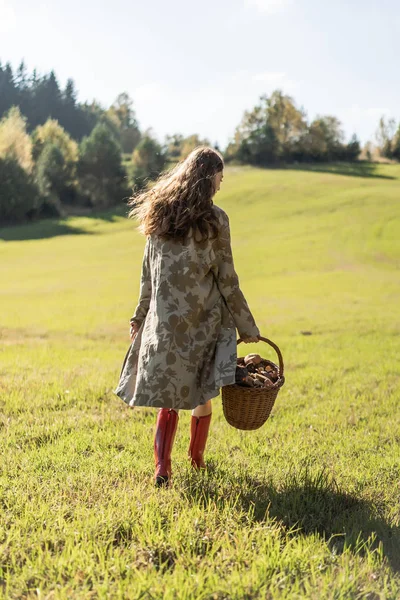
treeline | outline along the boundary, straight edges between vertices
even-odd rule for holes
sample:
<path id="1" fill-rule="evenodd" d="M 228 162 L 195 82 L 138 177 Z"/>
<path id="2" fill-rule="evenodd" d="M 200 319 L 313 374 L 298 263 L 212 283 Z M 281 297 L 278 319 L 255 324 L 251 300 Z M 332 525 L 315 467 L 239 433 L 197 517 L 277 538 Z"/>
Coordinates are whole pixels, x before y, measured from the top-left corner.
<path id="1" fill-rule="evenodd" d="M 226 149 L 226 159 L 236 159 L 242 162 L 257 165 L 276 165 L 297 162 L 312 162 L 353 161 L 358 159 L 361 150 L 359 141 L 355 134 L 347 144 L 345 138 L 340 121 L 335 116 L 320 116 L 309 123 L 306 114 L 303 109 L 297 108 L 292 98 L 278 90 L 274 92 L 269 96 L 262 96 L 259 103 L 250 111 L 246 111 L 241 122 L 237 128 L 233 140 Z"/>
<path id="2" fill-rule="evenodd" d="M 133 102 L 126 93 L 121 93 L 111 107 L 105 109 L 95 102 L 79 104 L 76 99 L 76 93 L 73 81 L 69 80 L 64 90 L 60 88 L 54 72 L 41 76 L 34 72 L 29 76 L 22 62 L 14 74 L 9 64 L 0 67 L 0 222 L 4 224 L 20 222 L 46 216 L 64 216 L 68 211 L 68 207 L 107 208 L 121 202 L 132 194 L 132 189 L 145 185 L 147 180 L 154 178 L 169 164 L 185 156 L 198 144 L 210 144 L 196 135 L 185 137 L 178 134 L 167 137 L 161 145 L 149 131 L 141 132 L 133 108 Z"/>
<path id="3" fill-rule="evenodd" d="M 118 204 L 130 196 L 133 188 L 140 188 L 166 168 L 188 155 L 199 144 L 211 145 L 208 139 L 200 139 L 197 134 L 187 137 L 177 134 L 167 136 L 161 144 L 149 130 L 144 132 L 140 130 L 131 98 L 125 93 L 120 94 L 112 105 L 107 109 L 96 103 L 78 103 L 74 82 L 70 79 L 62 90 L 54 73 L 40 75 L 35 71 L 29 75 L 23 62 L 14 73 L 9 63 L 3 67 L 0 62 L 0 222 L 4 224 L 48 216 L 63 216 L 68 213 L 68 207 L 105 208 Z M 267 96 L 262 96 L 258 104 L 250 111 L 246 111 L 231 141 L 223 153 L 226 160 L 263 166 L 307 162 L 350 161 L 357 160 L 360 154 L 360 144 L 356 136 L 346 143 L 341 123 L 334 116 L 320 116 L 309 122 L 303 109 L 298 108 L 292 98 L 278 90 Z M 382 119 L 378 127 L 383 156 L 400 159 L 400 131 L 391 120 L 388 124 Z"/>
<path id="4" fill-rule="evenodd" d="M 0 220 L 13 222 L 49 215 L 65 215 L 64 205 L 75 204 L 104 207 L 119 201 L 127 191 L 120 147 L 107 125 L 100 123 L 96 125 L 89 136 L 84 138 L 79 145 L 61 126 L 56 120 L 49 119 L 34 129 L 30 136 L 27 130 L 27 120 L 22 115 L 18 107 L 12 107 L 0 122 Z"/>
<path id="5" fill-rule="evenodd" d="M 0 222 L 4 224 L 20 222 L 48 216 L 65 216 L 70 206 L 103 209 L 120 203 L 131 195 L 132 189 L 144 186 L 149 179 L 154 179 L 168 164 L 169 160 L 178 160 L 200 144 L 209 144 L 208 140 L 202 140 L 195 136 L 184 138 L 178 135 L 169 137 L 163 146 L 146 131 L 142 136 L 131 155 L 122 155 L 120 142 L 107 122 L 98 122 L 90 134 L 77 143 L 56 120 L 49 119 L 29 133 L 26 119 L 17 107 L 12 107 L 0 122 Z"/>
<path id="6" fill-rule="evenodd" d="M 6 114 L 12 106 L 18 106 L 26 121 L 27 132 L 32 132 L 38 125 L 42 125 L 49 119 L 57 120 L 63 129 L 74 139 L 79 141 L 84 137 L 89 135 L 96 125 L 100 122 L 106 123 L 112 130 L 121 145 L 123 152 L 132 152 L 140 137 L 139 129 L 131 100 L 127 94 L 120 94 L 114 104 L 107 111 L 96 102 L 88 103 L 77 103 L 77 94 L 73 80 L 69 79 L 66 84 L 65 89 L 61 89 L 54 71 L 44 75 L 39 75 L 35 70 L 29 75 L 23 61 L 14 73 L 10 64 L 0 65 L 0 118 Z"/>

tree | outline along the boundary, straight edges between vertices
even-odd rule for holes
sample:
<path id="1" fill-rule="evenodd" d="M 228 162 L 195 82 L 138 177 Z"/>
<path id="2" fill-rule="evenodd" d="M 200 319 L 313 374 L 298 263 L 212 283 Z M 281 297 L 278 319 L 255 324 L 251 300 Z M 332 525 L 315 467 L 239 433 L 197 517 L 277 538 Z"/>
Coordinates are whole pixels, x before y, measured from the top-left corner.
<path id="1" fill-rule="evenodd" d="M 324 161 L 328 160 L 328 140 L 326 134 L 326 127 L 321 119 L 317 118 L 310 125 L 300 141 L 298 149 L 298 160 L 313 161 Z"/>
<path id="2" fill-rule="evenodd" d="M 361 154 L 361 158 L 362 160 L 366 160 L 368 162 L 372 162 L 373 158 L 373 147 L 371 142 L 367 141 L 362 149 Z"/>
<path id="3" fill-rule="evenodd" d="M 275 134 L 267 119 L 267 115 L 265 106 L 262 102 L 251 111 L 246 111 L 240 124 L 235 131 L 234 138 L 227 147 L 226 154 L 227 160 L 237 159 L 242 162 L 257 165 L 262 165 L 274 163 L 277 159 L 277 142 Z"/>
<path id="4" fill-rule="evenodd" d="M 43 195 L 49 196 L 49 189 L 53 204 L 57 204 L 59 212 L 62 212 L 58 202 L 55 201 L 55 195 L 60 202 L 69 202 L 75 198 L 76 172 L 79 155 L 78 145 L 59 124 L 56 120 L 49 119 L 44 125 L 38 126 L 32 134 L 33 144 L 33 155 L 36 162 L 36 176 L 39 188 Z"/>
<path id="5" fill-rule="evenodd" d="M 0 122 L 0 158 L 12 158 L 17 161 L 22 168 L 29 174 L 32 170 L 33 163 L 32 158 L 32 141 L 26 131 L 26 119 L 21 114 L 19 108 L 13 107 Z"/>
<path id="6" fill-rule="evenodd" d="M 174 161 L 174 162 L 179 160 L 181 156 L 182 152 L 182 148 L 184 139 L 183 135 L 178 133 L 179 134 L 167 135 L 165 138 L 165 145 L 167 160 Z"/>
<path id="7" fill-rule="evenodd" d="M 290 160 L 301 138 L 307 130 L 307 124 L 304 112 L 296 108 L 294 101 L 290 96 L 284 95 L 282 91 L 277 90 L 272 93 L 270 97 L 264 96 L 260 100 L 265 104 L 266 122 L 272 132 L 276 142 L 276 147 L 275 152 L 279 160 Z"/>
<path id="8" fill-rule="evenodd" d="M 344 150 L 344 154 L 343 159 L 350 161 L 356 161 L 359 157 L 361 152 L 361 148 L 360 141 L 354 133 L 349 143 L 345 146 Z"/>
<path id="9" fill-rule="evenodd" d="M 182 140 L 181 149 L 181 153 L 179 158 L 182 160 L 186 158 L 196 147 L 201 146 L 209 146 L 210 144 L 209 140 L 205 139 L 201 139 L 197 134 L 192 134 Z"/>
<path id="10" fill-rule="evenodd" d="M 90 201 L 93 206 L 106 207 L 110 206 L 121 200 L 127 192 L 126 179 L 126 174 L 121 161 L 121 150 L 110 130 L 105 124 L 98 124 L 93 130 L 89 137 L 84 138 L 80 146 L 80 156 L 78 168 L 80 192 Z"/>
<path id="11" fill-rule="evenodd" d="M 244 162 L 261 165 L 293 160 L 294 156 L 298 154 L 298 145 L 307 129 L 306 119 L 303 111 L 296 108 L 293 99 L 289 96 L 283 94 L 280 90 L 275 90 L 270 97 L 265 95 L 260 97 L 260 102 L 250 111 L 246 111 L 240 125 L 236 130 L 234 138 L 227 148 L 227 158 L 237 158 Z"/>
<path id="12" fill-rule="evenodd" d="M 166 135 L 164 147 L 165 147 L 166 160 L 174 162 L 185 159 L 197 146 L 210 146 L 209 139 L 201 138 L 196 134 L 185 137 L 181 134 Z"/>
<path id="13" fill-rule="evenodd" d="M 15 84 L 14 77 L 11 65 L 8 62 L 3 68 L 0 62 L 0 118 L 14 105 L 18 105 L 18 93 L 17 88 Z"/>
<path id="14" fill-rule="evenodd" d="M 80 107 L 77 103 L 77 94 L 74 82 L 71 78 L 69 78 L 64 89 L 61 94 L 61 105 L 59 115 L 59 120 L 65 130 L 69 132 L 74 139 L 79 139 L 88 132 L 82 130 L 84 126 L 84 121 L 82 111 Z"/>
<path id="15" fill-rule="evenodd" d="M 29 132 L 37 126 L 43 124 L 50 118 L 56 119 L 73 137 L 79 140 L 90 133 L 99 120 L 99 115 L 105 114 L 104 109 L 94 111 L 91 104 L 78 104 L 77 99 L 77 94 L 73 80 L 68 78 L 65 89 L 61 91 L 56 75 L 53 71 L 42 76 L 38 74 L 35 69 L 30 77 L 23 60 L 14 73 L 10 64 L 0 65 L 0 119 L 13 106 L 18 106 L 27 120 L 27 128 Z"/>
<path id="16" fill-rule="evenodd" d="M 48 142 L 44 147 L 37 162 L 36 171 L 36 179 L 39 191 L 44 198 L 46 198 L 49 203 L 55 207 L 58 214 L 64 216 L 65 211 L 62 206 L 61 198 L 68 184 L 66 180 L 65 158 L 59 146 L 54 143 Z"/>
<path id="17" fill-rule="evenodd" d="M 31 175 L 13 158 L 9 156 L 4 158 L 0 158 L 0 222 L 5 223 L 24 221 L 27 217 L 32 216 L 38 211 L 41 204 L 41 200 L 37 189 L 33 182 Z"/>
<path id="18" fill-rule="evenodd" d="M 309 124 L 303 108 L 297 108 L 292 98 L 281 91 L 276 89 L 269 97 L 265 95 L 260 97 L 259 103 L 250 111 L 245 112 L 241 122 L 235 131 L 233 139 L 229 144 L 225 153 L 226 160 L 236 159 L 242 162 L 259 165 L 286 163 L 297 161 L 314 161 L 353 160 L 358 156 L 360 149 L 358 141 L 354 136 L 349 144 L 345 144 L 342 125 L 336 117 L 330 116 L 319 116 Z"/>
<path id="19" fill-rule="evenodd" d="M 80 135 L 75 138 L 79 140 L 91 134 L 96 125 L 101 122 L 104 118 L 105 112 L 101 105 L 97 101 L 93 101 L 90 103 L 86 102 L 80 105 L 79 109 L 80 113 Z"/>
<path id="20" fill-rule="evenodd" d="M 400 161 L 400 123 L 397 130 L 392 140 L 392 147 L 391 149 L 392 157 L 397 160 Z"/>
<path id="21" fill-rule="evenodd" d="M 31 112 L 32 106 L 32 101 L 30 91 L 30 80 L 25 63 L 24 61 L 21 61 L 20 65 L 19 65 L 14 78 L 16 89 L 17 96 L 17 100 L 15 103 L 20 109 L 22 114 L 26 116 Z"/>
<path id="22" fill-rule="evenodd" d="M 133 102 L 129 95 L 125 92 L 120 94 L 109 109 L 106 114 L 110 120 L 114 123 L 117 129 L 119 138 L 123 152 L 131 154 L 139 142 L 141 135 L 133 106 Z"/>
<path id="23" fill-rule="evenodd" d="M 34 154 L 36 158 L 39 155 L 44 146 L 48 143 L 55 144 L 60 150 L 66 163 L 76 163 L 79 155 L 78 145 L 60 125 L 56 120 L 48 119 L 46 123 L 37 127 L 33 133 L 32 136 L 34 143 Z"/>
<path id="24" fill-rule="evenodd" d="M 29 86 L 29 78 L 24 60 L 22 60 L 18 67 L 15 78 L 15 82 L 16 86 L 20 92 L 27 89 Z"/>
<path id="25" fill-rule="evenodd" d="M 321 116 L 316 119 L 315 123 L 320 129 L 326 144 L 326 160 L 335 160 L 342 157 L 342 150 L 344 139 L 344 135 L 340 121 L 335 116 Z"/>
<path id="26" fill-rule="evenodd" d="M 387 158 L 392 158 L 392 142 L 395 134 L 396 124 L 393 118 L 389 119 L 387 123 L 383 115 L 379 122 L 378 127 L 376 133 L 376 138 L 381 155 Z"/>
<path id="27" fill-rule="evenodd" d="M 296 156 L 297 160 L 314 161 L 328 161 L 352 159 L 354 154 L 360 154 L 359 142 L 355 139 L 348 145 L 344 144 L 344 135 L 340 121 L 336 117 L 330 116 L 317 116 L 306 129 L 298 142 Z"/>
<path id="28" fill-rule="evenodd" d="M 51 118 L 59 120 L 62 112 L 62 98 L 60 88 L 54 71 L 51 71 L 49 75 L 46 75 L 38 79 L 35 86 L 32 91 L 33 93 L 33 110 L 30 116 L 29 121 L 31 127 L 35 127 L 40 124 L 44 123 L 49 118 Z"/>
<path id="29" fill-rule="evenodd" d="M 348 150 L 344 143 L 344 135 L 340 121 L 336 117 L 330 116 L 318 116 L 311 123 L 299 141 L 298 148 L 299 160 L 324 161 L 328 161 L 346 159 Z"/>
<path id="30" fill-rule="evenodd" d="M 133 153 L 129 170 L 130 179 L 134 187 L 140 188 L 144 186 L 147 180 L 151 180 L 156 179 L 165 166 L 166 160 L 166 152 L 156 140 L 147 132 L 143 137 Z"/>

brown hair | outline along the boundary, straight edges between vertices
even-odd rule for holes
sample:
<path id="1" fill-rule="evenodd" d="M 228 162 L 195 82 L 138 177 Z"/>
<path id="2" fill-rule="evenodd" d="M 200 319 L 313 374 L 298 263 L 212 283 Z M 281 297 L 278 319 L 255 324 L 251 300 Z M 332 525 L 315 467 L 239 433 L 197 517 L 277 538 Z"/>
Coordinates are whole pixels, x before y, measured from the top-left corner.
<path id="1" fill-rule="evenodd" d="M 171 170 L 161 175 L 158 180 L 152 188 L 138 193 L 129 199 L 128 206 L 133 206 L 127 216 L 131 218 L 137 218 L 140 223 L 138 229 L 147 236 L 154 233 L 163 238 L 185 239 L 191 227 L 200 232 L 203 241 L 211 237 L 218 237 L 218 218 L 212 209 L 213 203 L 212 199 L 215 193 L 215 175 L 223 170 L 224 164 L 222 156 L 212 148 L 201 146 L 192 151 L 187 158 L 179 163 Z"/>

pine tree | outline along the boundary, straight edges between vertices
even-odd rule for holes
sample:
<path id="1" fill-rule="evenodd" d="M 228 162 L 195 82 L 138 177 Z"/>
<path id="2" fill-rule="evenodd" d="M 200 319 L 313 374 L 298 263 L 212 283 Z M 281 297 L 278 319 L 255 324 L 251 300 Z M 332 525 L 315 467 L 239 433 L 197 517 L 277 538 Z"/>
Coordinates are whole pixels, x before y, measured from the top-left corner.
<path id="1" fill-rule="evenodd" d="M 18 104 L 18 97 L 17 88 L 15 84 L 14 77 L 11 65 L 8 62 L 3 68 L 0 63 L 0 118 L 13 106 Z"/>
<path id="2" fill-rule="evenodd" d="M 54 71 L 51 71 L 49 75 L 41 78 L 36 82 L 33 99 L 33 108 L 32 115 L 30 115 L 30 126 L 33 128 L 40 124 L 45 123 L 48 118 L 53 118 L 59 120 L 62 105 L 61 100 L 61 93 Z"/>
<path id="3" fill-rule="evenodd" d="M 87 131 L 82 132 L 82 115 L 79 106 L 77 106 L 77 94 L 74 82 L 72 79 L 68 79 L 66 86 L 61 96 L 61 108 L 59 121 L 64 128 L 76 139 L 80 139 Z"/>
<path id="4" fill-rule="evenodd" d="M 24 61 L 22 61 L 18 67 L 15 77 L 15 83 L 17 88 L 18 94 L 18 102 L 16 103 L 20 109 L 21 113 L 25 116 L 29 115 L 31 111 L 32 105 L 32 98 L 30 86 L 30 81 L 26 66 Z"/>

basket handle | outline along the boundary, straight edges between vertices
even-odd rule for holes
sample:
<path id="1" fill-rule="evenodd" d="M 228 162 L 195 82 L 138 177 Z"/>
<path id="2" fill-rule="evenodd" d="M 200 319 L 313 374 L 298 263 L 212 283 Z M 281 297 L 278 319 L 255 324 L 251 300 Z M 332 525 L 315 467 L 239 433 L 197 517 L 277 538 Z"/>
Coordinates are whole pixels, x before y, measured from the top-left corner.
<path id="1" fill-rule="evenodd" d="M 284 365 L 283 358 L 281 352 L 279 348 L 275 343 L 268 339 L 261 336 L 257 336 L 260 340 L 265 342 L 271 346 L 276 352 L 278 356 L 279 362 L 279 368 L 280 374 L 279 372 L 280 377 L 283 377 L 284 373 Z M 243 341 L 240 337 L 237 341 L 237 345 Z"/>

